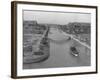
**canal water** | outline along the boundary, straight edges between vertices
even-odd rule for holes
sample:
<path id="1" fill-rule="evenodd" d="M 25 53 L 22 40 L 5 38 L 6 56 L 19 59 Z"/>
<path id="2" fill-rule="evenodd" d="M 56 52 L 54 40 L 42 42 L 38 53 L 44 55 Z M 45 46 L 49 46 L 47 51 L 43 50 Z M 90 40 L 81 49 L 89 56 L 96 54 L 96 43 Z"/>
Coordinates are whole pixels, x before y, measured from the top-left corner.
<path id="1" fill-rule="evenodd" d="M 50 41 L 50 55 L 48 59 L 42 62 L 36 63 L 27 64 L 23 64 L 23 68 L 25 69 L 29 69 L 42 68 L 50 68 L 65 67 L 73 67 L 86 66 L 90 66 L 91 64 L 90 60 L 91 61 L 90 55 L 91 57 L 90 53 L 90 49 L 87 48 L 79 43 L 72 39 L 68 39 L 70 38 L 62 34 L 62 32 L 55 27 L 51 27 L 50 30 L 48 37 Z M 77 57 L 73 56 L 70 51 L 70 47 L 74 45 L 77 45 L 77 49 L 79 53 L 79 56 Z"/>

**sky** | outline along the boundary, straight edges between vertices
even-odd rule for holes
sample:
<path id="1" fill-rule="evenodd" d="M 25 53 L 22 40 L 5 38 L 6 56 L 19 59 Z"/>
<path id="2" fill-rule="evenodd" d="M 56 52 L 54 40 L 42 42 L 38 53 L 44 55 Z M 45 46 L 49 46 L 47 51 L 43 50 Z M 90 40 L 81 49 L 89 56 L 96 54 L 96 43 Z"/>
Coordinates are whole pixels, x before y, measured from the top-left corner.
<path id="1" fill-rule="evenodd" d="M 54 12 L 40 11 L 34 11 L 24 10 L 23 13 L 23 19 L 26 20 L 32 20 L 30 21 L 35 20 L 38 22 L 36 23 L 40 23 L 55 24 L 60 24 L 64 25 L 69 23 L 70 22 L 83 22 L 90 23 L 91 21 L 91 14 L 87 13 L 89 14 L 85 13 L 78 13 L 64 12 Z"/>

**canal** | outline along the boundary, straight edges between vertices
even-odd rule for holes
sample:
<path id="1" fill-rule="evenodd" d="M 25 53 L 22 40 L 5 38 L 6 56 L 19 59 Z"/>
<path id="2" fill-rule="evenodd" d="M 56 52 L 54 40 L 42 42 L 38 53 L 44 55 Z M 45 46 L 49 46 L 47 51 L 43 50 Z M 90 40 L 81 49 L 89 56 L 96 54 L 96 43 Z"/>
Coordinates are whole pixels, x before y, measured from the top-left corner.
<path id="1" fill-rule="evenodd" d="M 42 68 L 50 68 L 65 67 L 73 67 L 86 66 L 90 66 L 91 62 L 90 62 L 91 60 L 90 55 L 91 57 L 90 53 L 90 49 L 87 48 L 79 43 L 72 39 L 68 39 L 70 38 L 64 35 L 63 34 L 58 28 L 52 26 L 50 29 L 50 31 L 48 37 L 50 41 L 50 55 L 48 59 L 42 62 L 36 63 L 27 64 L 23 64 L 23 68 L 25 69 L 29 69 Z M 70 51 L 70 47 L 74 45 L 77 45 L 78 53 L 79 51 L 79 56 L 77 57 L 73 56 Z"/>

